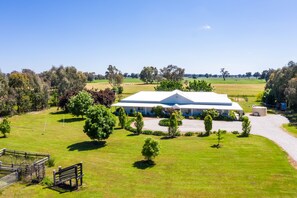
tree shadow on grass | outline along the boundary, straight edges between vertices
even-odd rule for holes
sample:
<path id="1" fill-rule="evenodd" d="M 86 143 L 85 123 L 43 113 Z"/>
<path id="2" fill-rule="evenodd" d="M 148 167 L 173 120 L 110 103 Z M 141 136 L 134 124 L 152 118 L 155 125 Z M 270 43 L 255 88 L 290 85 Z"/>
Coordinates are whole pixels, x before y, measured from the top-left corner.
<path id="1" fill-rule="evenodd" d="M 131 134 L 126 135 L 130 137 L 131 136 L 139 136 L 139 134 L 133 133 L 129 133 Z"/>
<path id="2" fill-rule="evenodd" d="M 84 141 L 82 142 L 81 142 L 70 145 L 67 147 L 69 151 L 73 151 L 77 150 L 78 151 L 82 151 L 93 150 L 105 147 L 106 145 L 106 141 Z"/>
<path id="3" fill-rule="evenodd" d="M 154 161 L 150 160 L 139 160 L 141 161 L 137 161 L 133 163 L 133 167 L 144 170 L 144 169 L 151 168 L 156 165 Z"/>
<path id="4" fill-rule="evenodd" d="M 177 137 L 175 136 L 176 137 L 169 136 L 165 136 L 160 138 L 162 140 L 166 140 L 175 139 Z"/>
<path id="5" fill-rule="evenodd" d="M 44 189 L 50 189 L 60 193 L 61 194 L 74 191 L 74 190 L 78 190 L 74 188 L 76 187 L 71 187 L 68 185 L 62 185 L 62 184 L 58 186 L 52 186 L 44 187 Z"/>
<path id="6" fill-rule="evenodd" d="M 222 147 L 222 145 L 220 144 L 214 144 L 210 147 L 213 148 L 217 148 L 218 149 Z"/>
<path id="7" fill-rule="evenodd" d="M 55 112 L 50 112 L 50 114 L 55 115 L 67 114 L 67 112 L 63 111 L 57 111 Z"/>
<path id="8" fill-rule="evenodd" d="M 61 119 L 57 121 L 59 122 L 61 122 L 64 123 L 62 122 L 67 123 L 78 122 L 86 119 L 82 118 L 68 118 L 66 119 Z"/>

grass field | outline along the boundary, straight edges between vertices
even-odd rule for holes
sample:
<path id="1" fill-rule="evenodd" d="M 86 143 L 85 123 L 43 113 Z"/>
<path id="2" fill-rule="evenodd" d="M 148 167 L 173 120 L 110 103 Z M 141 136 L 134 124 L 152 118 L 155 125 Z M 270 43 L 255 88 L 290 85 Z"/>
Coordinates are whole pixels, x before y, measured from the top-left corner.
<path id="1" fill-rule="evenodd" d="M 208 83 L 217 84 L 265 84 L 265 80 L 263 80 L 252 78 L 226 78 L 226 80 L 223 80 L 223 78 L 198 78 L 195 80 L 204 80 L 208 82 Z M 123 84 L 124 83 L 142 83 L 144 82 L 139 79 L 135 78 L 124 78 Z M 105 80 L 95 80 L 89 83 L 108 83 L 108 80 L 104 79 Z M 184 78 L 184 80 L 192 81 L 195 79 L 191 78 Z"/>
<path id="2" fill-rule="evenodd" d="M 288 124 L 284 124 L 283 127 L 287 132 L 296 137 L 297 137 L 297 126 L 292 125 Z"/>
<path id="3" fill-rule="evenodd" d="M 74 118 L 68 114 L 55 113 L 56 109 L 52 108 L 46 111 L 11 117 L 12 130 L 8 138 L 0 138 L 0 145 L 5 148 L 35 152 L 48 153 L 54 158 L 56 163 L 55 168 L 59 166 L 63 167 L 83 161 L 84 167 L 84 184 L 82 189 L 74 192 L 60 193 L 39 185 L 33 185 L 15 184 L 5 189 L 0 191 L 0 197 L 55 197 L 59 196 L 66 197 L 297 197 L 297 172 L 289 163 L 285 153 L 271 141 L 259 136 L 252 136 L 248 138 L 238 138 L 232 134 L 224 134 L 223 147 L 219 149 L 211 148 L 216 142 L 216 135 L 204 138 L 192 137 L 181 137 L 164 141 L 157 137 L 161 145 L 161 154 L 155 159 L 156 165 L 152 167 L 144 167 L 141 162 L 143 158 L 140 152 L 146 135 L 130 136 L 129 132 L 117 128 L 105 144 L 93 144 L 86 135 L 82 132 L 83 120 Z M 47 175 L 52 179 L 52 168 L 47 168 Z"/>
<path id="4" fill-rule="evenodd" d="M 256 98 L 257 94 L 263 91 L 265 86 L 264 81 L 256 79 L 236 79 L 227 78 L 225 82 L 220 78 L 212 78 L 206 79 L 209 83 L 210 81 L 214 87 L 214 92 L 224 94 L 228 94 L 229 97 L 241 105 L 245 112 L 252 112 L 252 105 L 259 105 L 259 102 L 256 102 Z M 129 96 L 140 91 L 153 91 L 157 84 L 144 84 L 138 79 L 133 79 L 129 78 L 124 81 L 123 85 L 124 91 L 122 95 L 122 98 Z M 90 89 L 92 88 L 99 89 L 104 89 L 108 87 L 111 88 L 110 84 L 106 80 L 102 80 L 96 83 L 88 83 L 86 87 Z M 245 96 L 249 99 L 246 101 L 243 96 Z"/>

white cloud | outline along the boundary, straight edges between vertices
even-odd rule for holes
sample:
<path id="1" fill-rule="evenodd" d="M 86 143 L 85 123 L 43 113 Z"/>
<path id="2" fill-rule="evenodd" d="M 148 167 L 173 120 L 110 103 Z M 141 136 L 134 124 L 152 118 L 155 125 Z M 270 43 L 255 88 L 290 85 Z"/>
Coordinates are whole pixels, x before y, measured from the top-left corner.
<path id="1" fill-rule="evenodd" d="M 212 27 L 208 25 L 205 25 L 200 28 L 203 30 L 208 30 L 212 29 Z"/>

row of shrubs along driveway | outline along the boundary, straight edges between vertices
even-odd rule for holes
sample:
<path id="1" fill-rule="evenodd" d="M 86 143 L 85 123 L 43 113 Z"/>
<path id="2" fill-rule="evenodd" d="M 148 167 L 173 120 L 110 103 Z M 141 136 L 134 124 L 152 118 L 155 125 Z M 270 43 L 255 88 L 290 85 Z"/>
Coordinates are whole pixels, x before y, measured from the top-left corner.
<path id="1" fill-rule="evenodd" d="M 193 120 L 185 119 L 181 122 L 183 122 L 182 126 L 178 126 L 181 133 L 190 132 L 204 132 L 205 130 L 204 125 L 204 121 L 202 120 Z M 241 122 L 237 121 L 229 122 L 231 121 L 213 121 L 213 126 L 212 130 L 216 132 L 219 128 L 220 129 L 228 131 L 236 131 L 240 132 L 242 127 L 241 126 Z M 159 121 L 162 119 L 152 118 L 145 118 L 144 121 L 144 125 L 143 129 L 153 130 L 156 131 L 162 131 L 166 132 L 168 131 L 168 127 L 162 126 L 159 125 Z"/>
<path id="2" fill-rule="evenodd" d="M 280 115 L 268 115 L 263 117 L 248 116 L 251 121 L 252 128 L 250 133 L 263 136 L 273 141 L 289 154 L 289 156 L 297 162 L 297 138 L 294 137 L 285 132 L 282 128 L 282 124 L 289 123 L 288 119 Z M 204 120 L 193 120 L 183 119 L 183 125 L 178 127 L 181 133 L 190 132 L 205 132 L 204 125 Z M 213 121 L 213 126 L 212 130 L 216 131 L 219 129 L 225 130 L 229 132 L 236 131 L 241 132 L 242 130 L 241 122 L 237 121 Z M 144 118 L 144 129 L 168 132 L 168 127 L 159 126 L 160 119 L 152 118 Z"/>

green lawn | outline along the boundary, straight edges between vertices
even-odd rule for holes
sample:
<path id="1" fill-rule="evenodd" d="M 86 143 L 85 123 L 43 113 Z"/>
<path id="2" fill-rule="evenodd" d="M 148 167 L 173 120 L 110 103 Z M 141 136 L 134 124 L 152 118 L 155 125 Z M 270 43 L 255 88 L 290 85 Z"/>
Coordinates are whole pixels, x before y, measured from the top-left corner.
<path id="1" fill-rule="evenodd" d="M 296 137 L 297 137 L 297 126 L 295 125 L 288 124 L 284 124 L 283 127 L 284 129 L 292 135 Z"/>
<path id="2" fill-rule="evenodd" d="M 130 136 L 130 133 L 124 130 L 117 129 L 106 142 L 106 145 L 94 145 L 82 131 L 83 121 L 79 119 L 75 119 L 69 114 L 55 114 L 55 108 L 46 111 L 19 116 L 15 116 L 10 119 L 12 123 L 12 131 L 8 138 L 0 138 L 0 145 L 5 148 L 35 152 L 48 153 L 56 159 L 55 169 L 60 165 L 64 167 L 82 161 L 84 165 L 84 187 L 78 191 L 60 194 L 60 193 L 46 188 L 40 185 L 32 185 L 16 184 L 0 191 L 1 197 L 55 197 L 59 196 L 72 197 L 297 197 L 297 172 L 289 163 L 286 154 L 277 146 L 269 140 L 259 136 L 252 136 L 248 138 L 238 138 L 232 134 L 224 135 L 223 148 L 217 149 L 210 147 L 217 142 L 215 134 L 205 138 L 191 137 L 181 137 L 164 141 L 157 137 L 161 145 L 161 154 L 155 159 L 156 165 L 152 167 L 144 168 L 140 162 L 143 158 L 140 153 L 144 140 L 148 135 Z M 52 168 L 48 168 L 47 175 L 52 179 Z"/>

